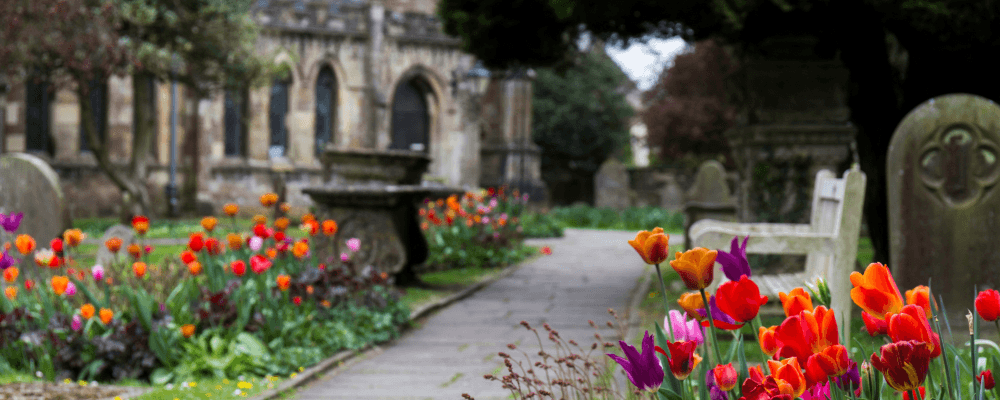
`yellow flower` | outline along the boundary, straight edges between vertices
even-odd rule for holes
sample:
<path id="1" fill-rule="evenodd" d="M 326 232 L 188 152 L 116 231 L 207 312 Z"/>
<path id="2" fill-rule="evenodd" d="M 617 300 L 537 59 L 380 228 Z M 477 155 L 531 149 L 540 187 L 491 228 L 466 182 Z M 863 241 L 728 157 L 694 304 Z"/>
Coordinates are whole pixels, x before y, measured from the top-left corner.
<path id="1" fill-rule="evenodd" d="M 670 262 L 671 267 L 679 274 L 687 287 L 691 290 L 700 290 L 709 286 L 713 279 L 714 265 L 717 254 L 717 251 L 698 247 L 683 253 L 676 252 L 675 257 L 676 259 Z"/>

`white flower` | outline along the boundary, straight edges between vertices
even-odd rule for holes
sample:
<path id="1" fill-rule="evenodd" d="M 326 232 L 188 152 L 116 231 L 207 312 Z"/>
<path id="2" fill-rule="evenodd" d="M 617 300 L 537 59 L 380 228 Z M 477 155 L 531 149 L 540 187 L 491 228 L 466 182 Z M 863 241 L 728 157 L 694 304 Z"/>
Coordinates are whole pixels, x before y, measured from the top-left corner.
<path id="1" fill-rule="evenodd" d="M 174 387 L 172 383 L 169 383 L 165 385 L 165 389 L 168 390 L 173 390 Z"/>
<path id="2" fill-rule="evenodd" d="M 43 378 L 44 375 L 43 374 L 41 371 L 36 371 L 36 373 L 35 374 L 37 378 Z"/>
<path id="3" fill-rule="evenodd" d="M 189 386 L 188 382 L 185 381 L 181 383 L 181 388 L 184 389 L 188 388 Z"/>
<path id="4" fill-rule="evenodd" d="M 237 389 L 233 392 L 234 397 L 235 396 L 238 396 L 242 394 L 241 390 Z"/>

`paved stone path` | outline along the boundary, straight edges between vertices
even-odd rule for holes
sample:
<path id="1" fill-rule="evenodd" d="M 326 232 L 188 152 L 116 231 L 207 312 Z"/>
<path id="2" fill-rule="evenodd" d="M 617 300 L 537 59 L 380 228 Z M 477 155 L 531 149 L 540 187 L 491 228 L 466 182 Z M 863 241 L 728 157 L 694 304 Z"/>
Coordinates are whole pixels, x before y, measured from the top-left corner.
<path id="1" fill-rule="evenodd" d="M 634 232 L 567 229 L 565 238 L 529 241 L 533 246 L 551 245 L 553 255 L 539 257 L 524 265 L 510 276 L 494 283 L 471 296 L 438 312 L 427 319 L 421 327 L 408 333 L 394 343 L 353 360 L 299 392 L 295 398 L 300 400 L 365 399 L 460 399 L 465 392 L 480 400 L 508 398 L 509 392 L 502 390 L 500 384 L 482 379 L 483 374 L 497 373 L 502 363 L 496 352 L 507 351 L 506 343 L 518 343 L 529 354 L 537 353 L 536 338 L 518 324 L 524 319 L 544 333 L 541 324 L 546 321 L 566 339 L 575 339 L 583 345 L 592 344 L 594 331 L 587 322 L 591 319 L 600 324 L 610 319 L 606 309 L 610 307 L 624 313 L 645 268 L 640 258 L 626 242 L 634 237 Z M 606 329 L 606 340 L 612 334 Z"/>

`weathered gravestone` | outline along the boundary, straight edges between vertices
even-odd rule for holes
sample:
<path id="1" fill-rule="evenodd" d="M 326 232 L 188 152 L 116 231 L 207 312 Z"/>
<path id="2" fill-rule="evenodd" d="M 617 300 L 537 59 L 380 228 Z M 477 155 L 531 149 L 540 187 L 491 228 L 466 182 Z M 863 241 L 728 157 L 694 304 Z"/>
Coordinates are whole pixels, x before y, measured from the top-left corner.
<path id="1" fill-rule="evenodd" d="M 595 206 L 599 208 L 611 208 L 622 210 L 630 206 L 630 190 L 629 177 L 626 168 L 620 161 L 615 158 L 610 158 L 603 163 L 595 175 L 594 182 L 595 202 Z"/>
<path id="2" fill-rule="evenodd" d="M 672 211 L 681 211 L 684 206 L 684 192 L 673 174 L 664 174 L 662 179 L 663 185 L 659 191 L 660 207 Z"/>
<path id="3" fill-rule="evenodd" d="M 109 239 L 117 237 L 122 240 L 122 245 L 118 255 L 120 261 L 122 254 L 130 243 L 134 242 L 135 233 L 134 228 L 119 224 L 111 227 L 101 236 L 95 261 L 96 264 L 106 267 L 110 266 L 116 260 L 115 255 L 108 250 L 105 244 Z"/>
<path id="4" fill-rule="evenodd" d="M 997 288 L 1000 284 L 1000 210 L 1000 196 L 996 185 L 1000 176 L 1000 134 L 1000 106 L 982 97 L 965 94 L 950 94 L 929 100 L 911 111 L 898 126 L 892 137 L 888 153 L 887 166 L 891 269 L 901 292 L 926 283 L 933 277 L 932 290 L 944 296 L 944 304 L 954 316 L 960 316 L 973 306 L 974 286 Z"/>
<path id="5" fill-rule="evenodd" d="M 32 236 L 40 247 L 46 247 L 51 239 L 61 236 L 62 232 L 71 226 L 65 203 L 65 198 L 56 172 L 44 161 L 34 156 L 21 153 L 0 154 L 0 212 L 5 214 L 21 212 L 24 216 L 17 234 L 27 234 Z"/>
<path id="6" fill-rule="evenodd" d="M 736 204 L 727 183 L 727 175 L 724 167 L 719 161 L 710 160 L 704 162 L 700 165 L 693 184 L 686 194 L 685 212 L 686 216 L 685 231 L 685 244 L 691 243 L 689 233 L 690 226 L 699 219 L 713 219 L 727 221 L 736 221 Z"/>

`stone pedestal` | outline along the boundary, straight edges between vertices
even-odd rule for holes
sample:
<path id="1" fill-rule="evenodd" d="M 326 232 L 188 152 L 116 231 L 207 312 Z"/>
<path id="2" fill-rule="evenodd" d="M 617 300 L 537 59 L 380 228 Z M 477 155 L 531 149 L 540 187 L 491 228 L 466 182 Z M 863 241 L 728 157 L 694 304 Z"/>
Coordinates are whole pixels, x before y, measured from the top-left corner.
<path id="1" fill-rule="evenodd" d="M 759 53 L 744 58 L 741 68 L 729 82 L 732 102 L 740 107 L 734 127 L 727 131 L 726 136 L 739 167 L 741 220 L 763 222 L 761 207 L 777 208 L 766 210 L 772 217 L 796 219 L 769 222 L 808 222 L 809 192 L 814 177 L 820 169 L 841 170 L 852 160 L 852 147 L 856 129 L 849 123 L 850 113 L 847 103 L 848 71 L 836 57 L 820 55 L 818 40 L 808 37 L 776 37 L 764 42 Z M 794 181 L 796 176 L 805 179 L 804 197 L 793 187 L 785 188 L 783 193 L 773 193 L 771 201 L 763 202 L 751 200 L 763 196 L 754 180 L 761 178 L 761 168 L 765 163 L 784 169 L 785 181 Z"/>
<path id="2" fill-rule="evenodd" d="M 531 202 L 543 202 L 548 198 L 546 187 L 541 178 L 541 149 L 531 141 L 532 74 L 521 73 L 492 77 L 481 99 L 482 108 L 480 118 L 482 128 L 481 167 L 480 185 L 486 187 L 506 186 L 529 194 Z"/>

